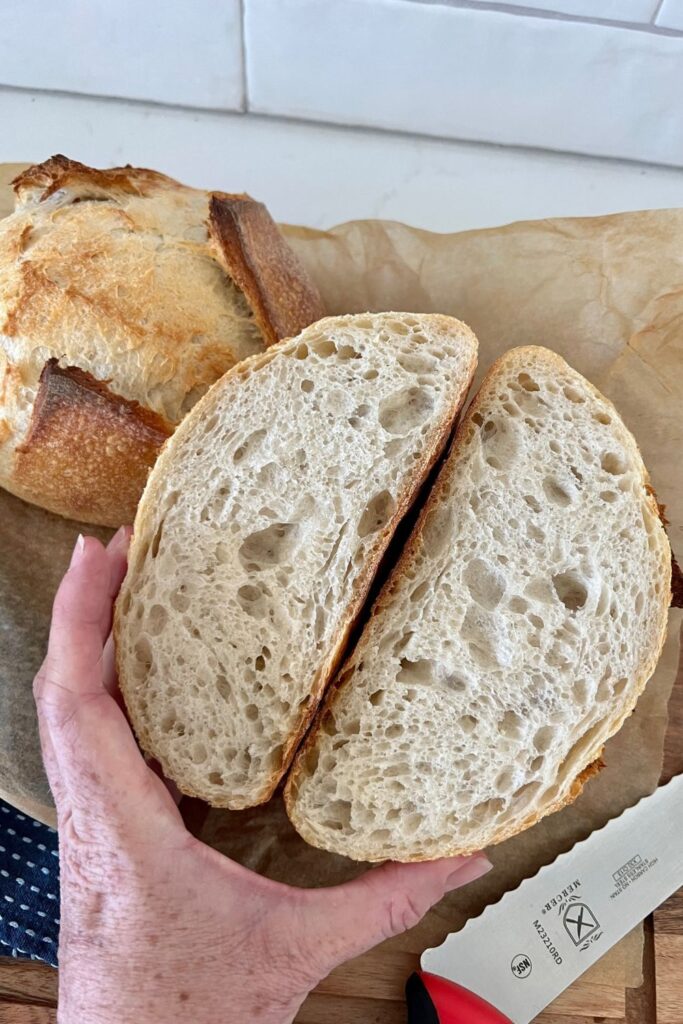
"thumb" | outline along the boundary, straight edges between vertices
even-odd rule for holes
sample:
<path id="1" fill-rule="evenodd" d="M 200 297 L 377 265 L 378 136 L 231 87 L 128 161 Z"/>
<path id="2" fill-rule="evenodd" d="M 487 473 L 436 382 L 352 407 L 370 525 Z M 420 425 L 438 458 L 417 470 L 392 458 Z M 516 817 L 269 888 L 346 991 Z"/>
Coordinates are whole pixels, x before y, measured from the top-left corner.
<path id="1" fill-rule="evenodd" d="M 418 863 L 387 863 L 346 884 L 320 890 L 309 890 L 309 936 L 320 942 L 320 947 L 331 945 L 329 950 L 332 966 L 358 955 L 382 941 L 414 927 L 422 918 L 447 892 L 473 881 L 485 874 L 492 866 L 483 853 L 468 857 L 456 857 Z"/>

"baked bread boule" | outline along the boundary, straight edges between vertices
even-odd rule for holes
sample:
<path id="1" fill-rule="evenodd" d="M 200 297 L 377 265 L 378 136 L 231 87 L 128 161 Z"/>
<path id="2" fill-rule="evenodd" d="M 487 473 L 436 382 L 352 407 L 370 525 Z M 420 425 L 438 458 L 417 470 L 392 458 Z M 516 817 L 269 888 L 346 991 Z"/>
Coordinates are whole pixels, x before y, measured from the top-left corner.
<path id="1" fill-rule="evenodd" d="M 235 363 L 300 330 L 323 313 L 317 289 L 280 234 L 265 207 L 248 196 L 194 190 L 154 171 L 128 166 L 99 171 L 60 155 L 24 171 L 14 181 L 16 210 L 0 222 L 0 484 L 17 496 L 68 517 L 113 527 L 131 521 L 149 469 L 165 439 L 209 386 Z"/>

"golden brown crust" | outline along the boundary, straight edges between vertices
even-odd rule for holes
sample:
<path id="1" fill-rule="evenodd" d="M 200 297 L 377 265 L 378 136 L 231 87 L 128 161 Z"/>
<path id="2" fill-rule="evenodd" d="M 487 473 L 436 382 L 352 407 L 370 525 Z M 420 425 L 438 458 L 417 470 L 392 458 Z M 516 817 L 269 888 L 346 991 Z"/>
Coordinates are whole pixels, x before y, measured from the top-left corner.
<path id="1" fill-rule="evenodd" d="M 56 495 L 54 480 L 40 481 L 35 449 L 30 464 L 25 450 L 15 461 L 15 449 L 24 445 L 41 369 L 51 357 L 107 383 L 108 393 L 138 402 L 174 427 L 210 385 L 240 360 L 323 315 L 318 294 L 264 208 L 249 197 L 227 196 L 190 188 L 152 170 L 128 166 L 99 170 L 59 155 L 21 171 L 13 181 L 18 207 L 0 223 L 0 485 L 21 496 L 53 510 L 88 521 L 87 507 L 95 508 L 95 523 L 118 523 L 133 514 L 132 487 L 112 489 L 110 472 L 114 457 L 100 463 L 108 479 L 82 479 L 77 507 L 69 508 L 67 499 L 79 489 L 71 478 Z M 139 464 L 148 465 L 149 446 L 134 460 L 128 439 L 125 457 L 140 483 Z M 60 461 L 53 449 L 52 476 L 68 463 L 70 479 L 75 463 L 65 455 Z M 101 497 L 109 492 L 113 507 L 104 509 Z M 23 465 L 23 479 L 14 479 L 15 465 Z M 209 232 L 210 205 L 215 223 Z M 118 477 L 129 468 L 125 460 Z"/>
<path id="2" fill-rule="evenodd" d="M 158 172 L 144 168 L 135 168 L 130 165 L 102 170 L 90 167 L 61 155 L 57 154 L 42 163 L 31 166 L 14 178 L 12 183 L 15 193 L 20 202 L 39 191 L 38 201 L 43 201 L 61 189 L 86 184 L 95 194 L 98 190 L 103 194 L 110 195 L 112 190 L 141 196 L 147 194 L 150 186 L 157 186 L 162 183 L 179 188 L 185 187 L 171 178 Z"/>
<path id="3" fill-rule="evenodd" d="M 645 484 L 645 489 L 647 494 L 652 497 L 655 503 L 657 511 L 657 514 L 662 524 L 665 528 L 669 525 L 669 521 L 666 515 L 666 506 L 658 501 L 656 492 L 648 480 Z"/>
<path id="4" fill-rule="evenodd" d="M 140 492 L 163 443 L 172 432 L 172 426 L 161 417 L 133 401 L 124 399 L 110 391 L 106 384 L 76 367 L 60 367 L 55 359 L 50 359 L 43 370 L 27 436 L 15 452 L 13 491 L 19 496 L 59 514 L 73 516 L 102 525 L 117 526 L 133 520 Z M 110 512 L 113 508 L 120 510 L 115 519 Z"/>
<path id="5" fill-rule="evenodd" d="M 671 607 L 678 608 L 683 608 L 683 573 L 672 550 L 671 555 Z M 665 529 L 669 525 L 669 521 L 666 515 L 666 506 L 658 501 L 656 493 L 654 489 L 648 481 L 645 486 L 646 491 L 652 498 L 655 503 L 660 520 Z"/>
<path id="6" fill-rule="evenodd" d="M 485 400 L 487 387 L 510 357 L 510 351 L 499 357 L 490 367 L 459 426 L 450 451 L 435 483 L 423 505 L 411 535 L 371 611 L 373 618 L 383 611 L 406 569 L 416 554 L 426 518 L 439 502 L 442 488 L 447 484 L 456 451 L 468 441 L 473 417 Z M 621 716 L 614 721 L 608 735 L 596 740 L 594 747 L 586 752 L 587 763 L 578 771 L 567 791 L 551 804 L 520 822 L 501 828 L 492 842 L 497 844 L 522 832 L 543 818 L 574 802 L 588 780 L 600 771 L 603 765 L 601 754 L 605 740 L 619 731 L 625 720 L 633 711 L 637 697 L 641 694 L 654 670 L 666 637 L 666 615 L 664 615 L 660 635 L 648 662 L 642 666 L 637 678 L 634 701 L 623 706 Z M 325 848 L 298 817 L 295 807 L 299 775 L 303 774 L 305 754 L 314 746 L 325 717 L 331 710 L 345 685 L 352 685 L 353 669 L 351 654 L 329 687 L 324 700 L 315 713 L 310 730 L 296 753 L 285 786 L 283 796 L 288 817 L 307 843 L 319 848 Z M 561 372 L 567 367 L 565 361 L 554 352 L 533 345 L 512 349 L 518 356 L 538 356 L 539 352 Z M 664 511 L 657 501 L 646 470 L 643 466 L 646 501 L 651 511 L 661 519 Z M 438 857 L 475 854 L 479 848 L 455 842 L 449 847 L 441 847 Z M 602 393 L 584 378 L 584 385 L 602 401 L 613 408 L 616 418 L 620 420 L 617 410 Z M 664 611 L 668 608 L 672 597 L 671 591 L 664 588 L 660 599 Z M 434 858 L 417 856 L 404 858 L 409 862 Z"/>
<path id="7" fill-rule="evenodd" d="M 672 593 L 671 606 L 677 608 L 683 608 L 683 573 L 672 551 L 672 585 L 671 583 Z"/>
<path id="8" fill-rule="evenodd" d="M 324 316 L 325 312 L 320 296 L 308 273 L 285 241 L 264 205 L 247 195 L 212 193 L 209 204 L 209 230 L 215 244 L 216 256 L 228 275 L 242 291 L 268 344 L 297 334 L 306 326 Z"/>

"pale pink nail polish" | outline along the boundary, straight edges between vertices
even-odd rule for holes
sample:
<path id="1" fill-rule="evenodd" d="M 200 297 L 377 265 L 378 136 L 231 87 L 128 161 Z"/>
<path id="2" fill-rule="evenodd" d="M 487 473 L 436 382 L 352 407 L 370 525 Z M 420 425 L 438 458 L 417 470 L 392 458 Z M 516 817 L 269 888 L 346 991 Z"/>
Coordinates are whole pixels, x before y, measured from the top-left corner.
<path id="1" fill-rule="evenodd" d="M 472 882 L 481 877 L 493 868 L 493 864 L 482 854 L 473 857 L 452 873 L 448 878 L 446 884 L 447 888 L 452 888 Z"/>
<path id="2" fill-rule="evenodd" d="M 74 547 L 71 560 L 71 566 L 75 565 L 79 562 L 83 555 L 85 547 L 85 539 L 83 535 L 79 534 Z"/>

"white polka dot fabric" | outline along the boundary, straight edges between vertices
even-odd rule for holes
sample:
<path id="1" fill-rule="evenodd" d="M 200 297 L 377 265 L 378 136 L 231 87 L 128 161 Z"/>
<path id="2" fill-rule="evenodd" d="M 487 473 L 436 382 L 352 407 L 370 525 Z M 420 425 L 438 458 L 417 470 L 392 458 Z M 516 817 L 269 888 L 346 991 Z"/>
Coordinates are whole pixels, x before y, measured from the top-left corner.
<path id="1" fill-rule="evenodd" d="M 0 801 L 0 954 L 40 960 L 57 967 L 57 951 L 59 927 L 59 873 L 57 832 L 23 814 L 7 803 Z"/>

